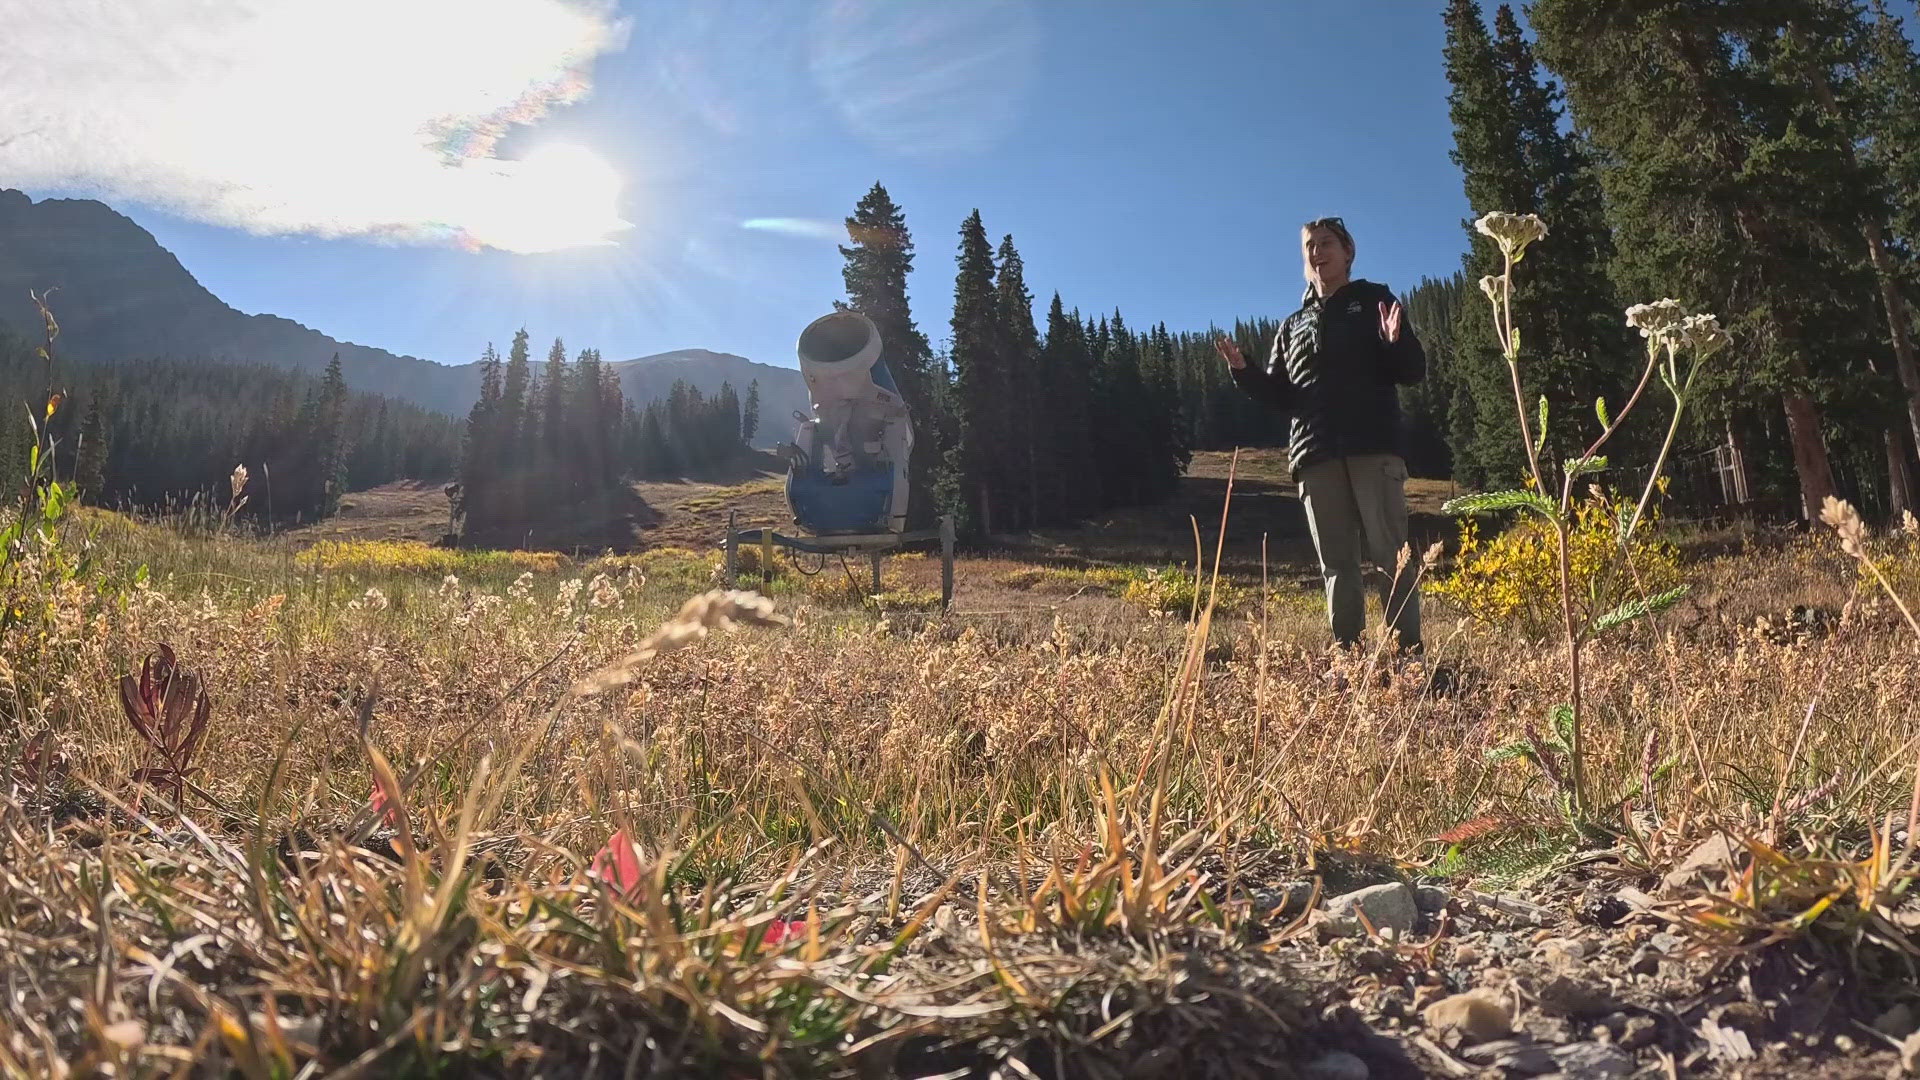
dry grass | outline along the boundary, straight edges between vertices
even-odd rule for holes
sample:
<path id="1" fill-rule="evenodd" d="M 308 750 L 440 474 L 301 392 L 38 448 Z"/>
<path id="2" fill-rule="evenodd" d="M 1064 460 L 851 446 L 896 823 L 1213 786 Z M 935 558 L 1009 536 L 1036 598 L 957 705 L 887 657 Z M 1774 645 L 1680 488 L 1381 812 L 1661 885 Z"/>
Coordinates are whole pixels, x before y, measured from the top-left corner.
<path id="1" fill-rule="evenodd" d="M 1075 1055 L 1075 1075 L 1112 1076 L 1159 1044 L 1185 1047 L 1195 1075 L 1271 1075 L 1309 1024 L 1267 944 L 1279 933 L 1235 900 L 1272 873 L 1270 853 L 1345 850 L 1460 872 L 1524 873 L 1569 846 L 1542 781 L 1524 765 L 1485 758 L 1558 702 L 1559 657 L 1506 630 L 1430 615 L 1430 660 L 1451 672 L 1452 693 L 1427 693 L 1432 667 L 1329 654 L 1312 603 L 1252 599 L 1196 628 L 1099 596 L 1002 611 L 886 614 L 804 593 L 774 597 L 791 624 L 725 633 L 718 598 L 685 608 L 690 582 L 634 559 L 555 574 L 469 580 L 303 570 L 283 545 L 178 539 L 128 526 L 101 540 L 92 576 L 57 585 L 16 577 L 8 607 L 26 613 L 0 633 L 9 795 L 0 805 L 0 934 L 8 946 L 0 1070 L 162 1076 L 189 1062 L 251 1076 L 432 1073 L 804 1075 Z M 1635 799 L 1637 859 L 1716 824 L 1761 828 L 1788 799 L 1794 826 L 1845 838 L 1909 806 L 1920 654 L 1891 606 L 1863 601 L 1839 617 L 1860 576 L 1826 538 L 1690 567 L 1698 592 L 1685 608 L 1592 648 L 1589 677 L 1591 782 L 1600 802 L 1642 780 L 1649 743 L 1679 760 L 1666 781 Z M 164 641 L 213 700 L 195 784 L 182 801 L 130 780 L 154 754 L 123 718 L 117 683 Z M 633 844 L 627 874 L 587 872 L 614 834 Z M 1507 823 L 1472 842 L 1439 839 L 1466 821 Z M 731 598 L 731 621 L 771 621 L 759 601 Z M 981 582 L 1022 572 L 1004 559 L 974 566 Z M 907 586 L 938 562 L 900 560 Z"/>

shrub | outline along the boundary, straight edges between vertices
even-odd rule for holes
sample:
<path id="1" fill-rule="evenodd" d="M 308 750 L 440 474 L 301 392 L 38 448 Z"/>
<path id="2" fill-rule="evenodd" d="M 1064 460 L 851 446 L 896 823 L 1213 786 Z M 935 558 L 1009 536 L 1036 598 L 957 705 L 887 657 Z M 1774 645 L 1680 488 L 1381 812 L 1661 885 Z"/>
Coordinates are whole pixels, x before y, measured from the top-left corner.
<path id="1" fill-rule="evenodd" d="M 1463 520 L 1456 571 L 1430 585 L 1429 592 L 1458 606 L 1470 616 L 1487 623 L 1516 626 L 1532 637 L 1548 637 L 1562 630 L 1557 555 L 1553 525 L 1543 518 L 1529 515 L 1489 540 L 1481 532 L 1476 518 Z M 1568 536 L 1568 559 L 1577 617 L 1583 626 L 1644 592 L 1649 595 L 1663 593 L 1681 582 L 1678 552 L 1673 545 L 1646 532 L 1636 532 L 1624 558 L 1619 539 L 1620 515 L 1633 513 L 1633 502 L 1597 494 L 1576 505 Z"/>

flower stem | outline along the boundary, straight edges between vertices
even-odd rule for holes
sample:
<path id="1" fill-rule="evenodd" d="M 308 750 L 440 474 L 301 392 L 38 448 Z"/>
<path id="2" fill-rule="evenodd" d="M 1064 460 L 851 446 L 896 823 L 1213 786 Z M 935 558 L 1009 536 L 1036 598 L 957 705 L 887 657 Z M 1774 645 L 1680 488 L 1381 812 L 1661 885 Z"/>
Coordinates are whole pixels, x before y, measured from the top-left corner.
<path id="1" fill-rule="evenodd" d="M 1629 540 L 1645 512 L 1660 478 L 1666 460 L 1675 441 L 1684 412 L 1686 402 L 1683 394 L 1676 391 L 1676 405 L 1673 417 L 1661 449 L 1656 459 L 1646 487 L 1626 530 L 1622 537 L 1623 545 Z"/>

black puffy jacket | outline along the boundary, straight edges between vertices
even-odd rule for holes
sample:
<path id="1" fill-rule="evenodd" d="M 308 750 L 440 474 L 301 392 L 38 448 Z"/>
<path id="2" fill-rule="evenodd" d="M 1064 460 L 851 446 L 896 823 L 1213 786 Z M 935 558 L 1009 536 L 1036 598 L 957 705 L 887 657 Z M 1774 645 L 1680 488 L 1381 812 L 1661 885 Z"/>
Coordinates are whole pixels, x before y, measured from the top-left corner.
<path id="1" fill-rule="evenodd" d="M 1355 279 L 1323 299 L 1309 289 L 1301 308 L 1286 319 L 1277 333 L 1264 366 L 1256 359 L 1234 373 L 1235 382 L 1253 398 L 1291 416 L 1290 463 L 1294 474 L 1317 462 L 1361 454 L 1404 454 L 1397 385 L 1418 383 L 1425 375 L 1425 353 L 1403 309 L 1400 339 L 1390 346 L 1381 335 L 1379 304 L 1396 302 L 1387 286 Z"/>

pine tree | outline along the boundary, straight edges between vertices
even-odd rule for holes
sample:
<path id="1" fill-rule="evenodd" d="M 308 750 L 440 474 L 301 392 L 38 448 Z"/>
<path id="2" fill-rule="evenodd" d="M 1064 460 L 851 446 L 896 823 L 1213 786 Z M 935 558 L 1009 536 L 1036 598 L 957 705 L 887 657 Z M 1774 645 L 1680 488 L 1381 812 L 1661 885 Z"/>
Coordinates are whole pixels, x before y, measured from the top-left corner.
<path id="1" fill-rule="evenodd" d="M 1454 469 L 1471 484 L 1511 484 L 1525 468 L 1516 408 L 1547 397 L 1553 418 L 1545 460 L 1563 460 L 1597 435 L 1594 400 L 1605 396 L 1617 403 L 1637 371 L 1637 351 L 1627 336 L 1606 270 L 1613 253 L 1598 180 L 1581 137 L 1564 129 L 1558 87 L 1541 79 L 1535 57 L 1509 5 L 1499 6 L 1490 35 L 1476 0 L 1451 0 L 1444 16 L 1447 30 L 1446 59 L 1455 142 L 1452 157 L 1461 168 L 1469 206 L 1475 216 L 1494 210 L 1539 214 L 1550 226 L 1550 241 L 1527 252 L 1526 272 L 1515 277 L 1515 322 L 1524 328 L 1518 392 L 1482 304 L 1448 305 L 1454 323 L 1447 328 L 1451 370 L 1414 395 L 1432 419 L 1441 415 L 1439 393 L 1445 392 Z M 1463 269 L 1468 282 L 1501 271 L 1499 251 L 1463 221 L 1470 245 Z M 1429 323 L 1419 325 L 1424 340 L 1435 332 Z"/>
<path id="2" fill-rule="evenodd" d="M 1045 455 L 1049 466 L 1044 473 L 1046 505 L 1057 507 L 1059 518 L 1070 521 L 1092 512 L 1098 503 L 1091 394 L 1092 360 L 1078 315 L 1068 316 L 1056 291 L 1049 306 L 1047 332 L 1041 359 L 1047 437 Z"/>
<path id="3" fill-rule="evenodd" d="M 504 433 L 509 442 L 526 421 L 531 374 L 529 351 L 529 335 L 524 327 L 514 333 L 506 365 L 501 393 L 500 418 Z"/>
<path id="4" fill-rule="evenodd" d="M 336 352 L 326 370 L 318 407 L 315 450 L 319 483 L 317 513 L 321 518 L 335 514 L 346 487 L 348 448 L 346 444 L 345 417 L 347 390 L 338 354 Z"/>
<path id="5" fill-rule="evenodd" d="M 459 482 L 462 495 L 455 516 L 464 516 L 471 527 L 489 526 L 497 510 L 489 498 L 497 473 L 494 441 L 500 426 L 502 385 L 501 360 L 490 343 L 481 360 L 482 380 L 480 395 L 470 411 L 466 427 Z"/>
<path id="6" fill-rule="evenodd" d="M 1019 519 L 1008 523 L 1031 526 L 1041 520 L 1040 474 L 1047 466 L 1040 449 L 1042 390 L 1038 376 L 1040 347 L 1032 309 L 1032 297 L 1024 281 L 1024 264 L 1010 234 L 1004 236 L 997 254 L 996 302 L 1000 328 L 999 360 L 1004 380 L 1004 460 L 1007 466 L 1005 502 L 1009 510 L 1018 509 Z"/>
<path id="7" fill-rule="evenodd" d="M 995 514 L 1004 498 L 1005 411 L 1004 382 L 999 353 L 1001 325 L 994 285 L 993 253 L 977 208 L 961 225 L 953 308 L 951 358 L 955 373 L 955 395 L 960 439 L 949 464 L 959 472 L 971 512 L 969 524 L 988 536 L 994 531 Z"/>
<path id="8" fill-rule="evenodd" d="M 846 301 L 838 305 L 860 312 L 874 321 L 884 344 L 883 356 L 912 414 L 917 431 L 909 471 L 910 495 L 909 528 L 926 528 L 933 516 L 932 492 L 942 452 L 937 439 L 924 436 L 942 429 L 931 348 L 911 316 L 907 286 L 914 250 L 903 212 L 877 182 L 845 221 L 850 245 L 840 245 Z"/>
<path id="9" fill-rule="evenodd" d="M 741 432 L 741 443 L 750 445 L 758 431 L 760 402 L 757 379 L 751 381 L 742 411 Z"/>
<path id="10" fill-rule="evenodd" d="M 108 452 L 108 437 L 102 397 L 98 392 L 89 396 L 88 407 L 81 428 L 75 471 L 75 482 L 81 499 L 96 502 L 104 490 Z"/>
<path id="11" fill-rule="evenodd" d="M 567 429 L 569 400 L 573 389 L 564 344 L 557 337 L 547 359 L 542 379 L 544 390 L 544 412 L 539 421 L 542 432 L 541 447 L 549 460 L 563 460 L 567 455 Z M 529 426 L 535 422 L 530 417 Z"/>

